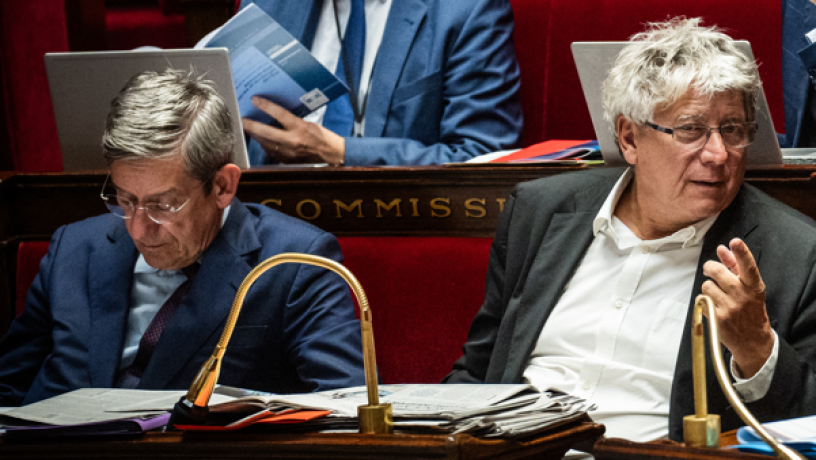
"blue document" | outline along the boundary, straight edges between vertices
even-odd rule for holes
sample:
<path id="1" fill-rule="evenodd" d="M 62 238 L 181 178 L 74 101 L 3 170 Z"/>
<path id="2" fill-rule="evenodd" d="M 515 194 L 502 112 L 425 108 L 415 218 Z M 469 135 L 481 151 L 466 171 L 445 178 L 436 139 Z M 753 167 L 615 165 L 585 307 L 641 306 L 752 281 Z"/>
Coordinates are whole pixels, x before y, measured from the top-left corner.
<path id="1" fill-rule="evenodd" d="M 299 117 L 305 116 L 329 102 L 347 93 L 349 89 L 335 75 L 318 62 L 307 49 L 273 19 L 254 4 L 250 4 L 235 16 L 207 43 L 207 47 L 224 47 L 229 50 L 237 96 L 241 116 L 268 124 L 272 118 L 252 105 L 251 96 L 259 96 L 269 99 Z"/>
<path id="2" fill-rule="evenodd" d="M 776 437 L 779 441 L 810 459 L 816 459 L 816 416 L 800 418 L 767 423 L 762 425 L 772 436 Z M 766 444 L 762 440 L 751 427 L 742 427 L 737 430 L 737 439 L 740 444 L 732 447 L 740 451 L 745 452 L 774 455 L 772 449 Z"/>

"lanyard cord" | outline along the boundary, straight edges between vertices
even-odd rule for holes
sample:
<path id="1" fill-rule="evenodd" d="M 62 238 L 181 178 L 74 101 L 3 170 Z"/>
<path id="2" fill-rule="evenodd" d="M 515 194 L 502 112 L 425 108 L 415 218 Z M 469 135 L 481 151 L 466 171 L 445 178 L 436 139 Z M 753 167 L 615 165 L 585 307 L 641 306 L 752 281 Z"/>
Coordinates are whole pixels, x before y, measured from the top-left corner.
<path id="1" fill-rule="evenodd" d="M 355 121 L 353 131 L 357 131 L 358 124 L 362 127 L 364 117 L 371 85 L 371 78 L 369 78 L 368 84 L 368 88 L 361 108 L 358 103 L 358 91 L 354 84 L 351 73 L 351 67 L 342 36 L 340 30 L 340 24 L 337 6 L 337 0 L 333 0 L 333 11 L 335 20 L 337 36 L 341 47 L 340 58 L 343 59 L 344 75 L 349 87 L 349 97 Z M 360 133 L 356 133 L 357 137 L 361 137 Z M 359 79 L 362 80 L 362 71 Z"/>

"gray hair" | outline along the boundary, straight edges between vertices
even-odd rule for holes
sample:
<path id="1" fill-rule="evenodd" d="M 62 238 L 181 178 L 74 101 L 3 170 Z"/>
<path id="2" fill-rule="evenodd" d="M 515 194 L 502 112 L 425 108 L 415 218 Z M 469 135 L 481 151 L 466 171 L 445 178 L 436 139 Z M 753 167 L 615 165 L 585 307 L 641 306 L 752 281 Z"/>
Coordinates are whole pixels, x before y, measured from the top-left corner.
<path id="1" fill-rule="evenodd" d="M 734 90 L 742 92 L 747 121 L 754 121 L 756 116 L 756 101 L 761 83 L 758 75 L 756 63 L 738 50 L 733 40 L 715 27 L 702 27 L 700 18 L 687 19 L 680 17 L 665 22 L 649 24 L 647 30 L 630 38 L 631 43 L 622 50 L 603 85 L 603 101 L 606 119 L 615 125 L 620 116 L 641 125 L 651 120 L 656 110 L 671 106 L 691 88 L 708 97 L 727 91 Z"/>
<path id="2" fill-rule="evenodd" d="M 191 176 L 205 183 L 205 192 L 209 193 L 211 185 L 210 180 L 220 168 L 232 161 L 234 136 L 232 132 L 230 114 L 222 98 L 218 95 L 213 82 L 176 69 L 168 69 L 162 72 L 146 71 L 132 77 L 112 102 L 102 140 L 102 148 L 108 164 L 120 160 L 130 160 L 167 158 L 179 154 L 183 156 L 184 167 Z"/>

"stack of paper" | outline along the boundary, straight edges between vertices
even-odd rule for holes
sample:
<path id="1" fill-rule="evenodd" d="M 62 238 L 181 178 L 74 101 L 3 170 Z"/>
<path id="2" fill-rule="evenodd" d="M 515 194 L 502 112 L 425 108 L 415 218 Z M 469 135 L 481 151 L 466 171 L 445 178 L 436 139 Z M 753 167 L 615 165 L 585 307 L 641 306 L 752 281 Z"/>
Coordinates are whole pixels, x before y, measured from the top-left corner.
<path id="1" fill-rule="evenodd" d="M 466 433 L 482 437 L 514 437 L 532 434 L 582 417 L 591 408 L 583 399 L 557 392 L 542 392 L 530 385 L 440 385 L 406 384 L 407 385 L 380 385 L 380 403 L 391 403 L 396 432 L 421 434 Z M 4 412 L 7 436 L 20 437 L 137 434 L 166 425 L 170 411 L 185 391 L 162 391 L 103 389 L 81 389 L 43 401 Z M 358 431 L 357 408 L 368 403 L 365 386 L 309 394 L 275 395 L 219 386 L 210 400 L 211 423 L 207 426 L 180 426 L 176 428 L 191 430 L 226 431 L 252 426 L 275 432 L 354 432 Z"/>
<path id="2" fill-rule="evenodd" d="M 406 433 L 466 433 L 483 437 L 512 437 L 532 434 L 582 417 L 591 407 L 581 398 L 554 392 L 542 392 L 530 385 L 440 385 L 406 384 L 406 385 L 380 385 L 380 403 L 391 403 L 396 431 Z M 345 389 L 308 394 L 255 396 L 243 397 L 212 407 L 212 411 L 237 410 L 242 407 L 261 408 L 275 412 L 285 410 L 331 410 L 330 416 L 284 427 L 276 426 L 276 431 L 357 431 L 357 407 L 368 403 L 365 386 Z"/>
<path id="3" fill-rule="evenodd" d="M 67 437 L 91 435 L 108 435 L 139 434 L 145 431 L 165 426 L 169 418 L 168 407 L 172 407 L 186 391 L 157 391 L 106 389 L 81 389 L 22 407 L 4 411 L 0 420 L 0 428 L 5 428 L 7 437 L 12 438 L 54 436 Z"/>

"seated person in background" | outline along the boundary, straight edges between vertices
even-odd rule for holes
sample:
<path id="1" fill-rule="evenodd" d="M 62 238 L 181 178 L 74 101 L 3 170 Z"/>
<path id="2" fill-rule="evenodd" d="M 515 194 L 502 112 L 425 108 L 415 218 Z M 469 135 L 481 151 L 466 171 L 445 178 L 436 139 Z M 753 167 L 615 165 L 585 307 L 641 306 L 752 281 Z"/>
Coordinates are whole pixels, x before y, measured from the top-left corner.
<path id="1" fill-rule="evenodd" d="M 18 406 L 80 388 L 187 389 L 219 339 L 238 287 L 253 267 L 269 257 L 284 252 L 309 253 L 343 261 L 336 238 L 308 224 L 259 205 L 241 203 L 235 196 L 241 172 L 233 162 L 229 111 L 211 83 L 172 69 L 161 73 L 145 72 L 132 78 L 111 105 L 102 145 L 111 170 L 101 195 L 111 212 L 57 229 L 28 295 L 25 309 L 0 343 L 0 406 Z M 364 384 L 360 331 L 347 286 L 337 274 L 314 267 L 286 263 L 261 277 L 249 292 L 224 360 L 220 384 L 278 393 L 306 392 Z"/>
<path id="2" fill-rule="evenodd" d="M 816 101 L 813 96 L 816 79 L 816 21 L 816 4 L 811 0 L 782 0 L 782 7 L 782 52 L 785 124 L 786 133 L 782 147 L 816 147 Z"/>
<path id="3" fill-rule="evenodd" d="M 743 183 L 747 147 L 755 136 L 756 99 L 760 83 L 755 63 L 740 53 L 730 38 L 713 28 L 700 27 L 700 19 L 679 19 L 652 25 L 621 52 L 602 89 L 606 115 L 615 128 L 621 152 L 631 167 L 624 170 L 608 168 L 557 176 L 519 185 L 507 201 L 491 252 L 485 300 L 470 329 L 468 341 L 446 382 L 531 383 L 542 389 L 558 388 L 597 403 L 592 418 L 606 425 L 608 435 L 642 441 L 665 437 L 682 441 L 682 417 L 694 413 L 689 320 L 694 299 L 701 293 L 711 296 L 717 305 L 721 336 L 738 390 L 760 422 L 816 413 L 816 274 L 816 231 L 802 215 Z M 709 411 L 721 415 L 723 431 L 743 425 L 708 372 Z"/>
<path id="4" fill-rule="evenodd" d="M 346 95 L 302 120 L 264 98 L 256 98 L 255 104 L 279 122 L 281 129 L 245 119 L 244 128 L 253 140 L 248 146 L 251 164 L 302 163 L 328 163 L 334 165 L 411 165 L 462 162 L 482 154 L 519 147 L 522 128 L 522 112 L 519 99 L 520 75 L 512 42 L 513 16 L 508 0 L 479 0 L 472 2 L 440 0 L 304 0 L 243 0 L 241 7 L 254 2 L 308 48 L 323 65 L 346 81 L 341 48 L 347 55 L 352 94 L 358 110 L 353 110 Z"/>

